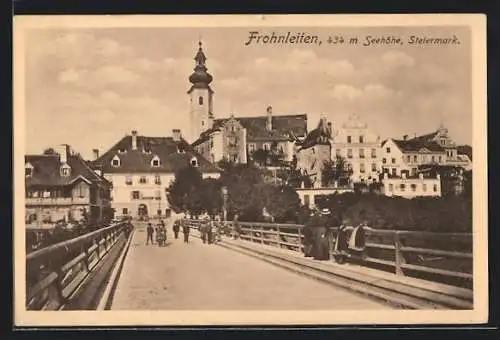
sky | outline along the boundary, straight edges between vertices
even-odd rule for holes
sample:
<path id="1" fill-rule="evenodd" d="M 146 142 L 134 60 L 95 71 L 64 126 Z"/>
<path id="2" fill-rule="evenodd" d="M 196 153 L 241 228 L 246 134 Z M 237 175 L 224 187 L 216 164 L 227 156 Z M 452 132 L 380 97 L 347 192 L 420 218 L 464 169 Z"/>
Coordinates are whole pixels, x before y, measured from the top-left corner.
<path id="1" fill-rule="evenodd" d="M 309 129 L 314 128 L 320 116 L 325 115 L 337 129 L 351 113 L 357 113 L 381 139 L 433 132 L 443 122 L 456 142 L 462 144 L 472 144 L 471 54 L 470 31 L 463 27 L 411 27 L 259 28 L 170 28 L 94 28 L 28 29 L 26 37 L 25 83 L 26 115 L 26 153 L 38 153 L 51 146 L 66 143 L 86 157 L 91 157 L 92 149 L 97 148 L 103 153 L 130 131 L 137 130 L 140 135 L 170 136 L 172 129 L 179 128 L 187 134 L 189 123 L 189 75 L 193 72 L 195 55 L 200 37 L 207 59 L 208 72 L 213 75 L 214 111 L 216 118 L 228 117 L 231 110 L 236 117 L 265 115 L 267 105 L 272 105 L 274 114 L 308 114 Z M 460 40 L 460 45 L 423 46 L 336 46 L 325 43 L 329 34 L 346 36 L 386 35 L 446 37 L 454 33 Z M 253 29 L 268 33 L 301 32 L 320 35 L 323 45 L 244 45 Z"/>

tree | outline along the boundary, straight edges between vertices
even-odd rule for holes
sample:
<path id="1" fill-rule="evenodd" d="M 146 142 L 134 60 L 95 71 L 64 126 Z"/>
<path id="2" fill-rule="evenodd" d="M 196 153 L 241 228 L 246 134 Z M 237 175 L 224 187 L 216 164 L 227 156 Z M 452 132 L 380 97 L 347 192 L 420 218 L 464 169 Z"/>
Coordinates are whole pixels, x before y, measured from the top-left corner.
<path id="1" fill-rule="evenodd" d="M 44 150 L 43 153 L 45 155 L 55 155 L 58 153 L 52 148 L 48 148 Z"/>
<path id="2" fill-rule="evenodd" d="M 347 165 L 344 158 L 340 156 L 336 156 L 336 160 L 328 160 L 324 162 L 323 167 L 321 174 L 321 178 L 322 186 L 328 186 L 334 184 L 336 181 L 339 186 L 348 184 L 350 175 L 352 174 L 352 170 L 347 169 Z"/>
<path id="3" fill-rule="evenodd" d="M 267 164 L 270 158 L 270 154 L 269 150 L 261 149 L 256 149 L 252 154 L 252 159 L 257 163 L 262 166 L 268 165 Z"/>
<path id="4" fill-rule="evenodd" d="M 202 187 L 202 174 L 194 167 L 188 166 L 176 172 L 175 179 L 171 184 L 167 190 L 167 196 L 170 204 L 181 211 L 188 210 L 198 214 L 201 208 L 201 204 L 199 201 L 199 194 Z"/>

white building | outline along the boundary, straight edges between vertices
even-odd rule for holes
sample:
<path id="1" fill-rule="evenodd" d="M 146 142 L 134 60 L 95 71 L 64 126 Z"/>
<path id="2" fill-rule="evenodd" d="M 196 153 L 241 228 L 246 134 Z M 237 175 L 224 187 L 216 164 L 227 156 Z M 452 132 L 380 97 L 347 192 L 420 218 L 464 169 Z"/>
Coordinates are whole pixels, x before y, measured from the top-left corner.
<path id="1" fill-rule="evenodd" d="M 380 137 L 369 129 L 367 124 L 361 120 L 359 116 L 353 113 L 349 117 L 347 121 L 336 131 L 333 138 L 334 140 L 332 147 L 332 158 L 335 159 L 337 155 L 343 157 L 348 165 L 352 172 L 351 178 L 353 182 L 357 182 L 378 180 L 378 175 L 381 171 L 380 156 L 380 146 L 381 144 Z"/>
<path id="2" fill-rule="evenodd" d="M 441 183 L 440 176 L 438 173 L 435 178 L 424 177 L 423 173 L 416 176 L 407 177 L 405 172 L 403 172 L 402 176 L 394 176 L 384 173 L 384 176 L 382 180 L 382 191 L 387 196 L 398 196 L 406 198 L 425 197 L 441 197 Z"/>
<path id="3" fill-rule="evenodd" d="M 458 154 L 457 147 L 448 135 L 448 130 L 441 125 L 435 132 L 409 139 L 408 136 L 404 136 L 402 140 L 394 139 L 389 139 L 383 142 L 381 155 L 382 159 L 382 171 L 390 174 L 394 176 L 400 176 L 403 172 L 407 175 L 415 176 L 419 170 L 419 166 L 426 165 L 449 165 L 461 167 L 465 169 L 470 169 L 472 163 L 468 156 L 464 154 Z"/>
<path id="4" fill-rule="evenodd" d="M 180 130 L 173 130 L 173 137 L 154 137 L 140 136 L 133 130 L 131 135 L 125 136 L 99 158 L 98 150 L 94 150 L 94 160 L 92 164 L 95 171 L 102 174 L 113 186 L 111 195 L 113 207 L 117 216 L 164 216 L 169 214 L 170 208 L 167 198 L 167 189 L 175 178 L 175 172 L 189 165 L 197 167 L 205 178 L 218 178 L 220 174 L 219 170 L 203 157 L 191 149 L 185 140 L 181 137 Z"/>

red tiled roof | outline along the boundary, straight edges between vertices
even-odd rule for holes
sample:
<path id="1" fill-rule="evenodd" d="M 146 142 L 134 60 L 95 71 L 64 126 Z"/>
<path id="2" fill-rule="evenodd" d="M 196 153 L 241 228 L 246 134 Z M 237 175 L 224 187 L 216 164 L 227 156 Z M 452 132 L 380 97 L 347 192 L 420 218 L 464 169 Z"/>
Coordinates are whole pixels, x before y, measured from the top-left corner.
<path id="1" fill-rule="evenodd" d="M 96 174 L 78 154 L 68 154 L 67 159 L 67 163 L 71 168 L 70 176 L 64 177 L 60 175 L 60 170 L 61 164 L 59 154 L 51 154 L 49 155 L 25 155 L 25 163 L 30 163 L 33 167 L 33 174 L 25 180 L 26 186 L 64 186 L 72 184 L 74 180 L 81 176 L 91 183 L 100 183 L 106 186 L 112 185 L 107 180 Z"/>
<path id="2" fill-rule="evenodd" d="M 174 141 L 172 137 L 157 137 L 137 136 L 137 149 L 132 151 L 132 136 L 125 136 L 100 157 L 96 160 L 92 162 L 92 167 L 101 169 L 105 173 L 132 173 L 136 172 L 155 173 L 173 173 L 182 168 L 188 165 L 192 157 L 196 157 L 201 172 L 216 172 L 220 171 L 202 156 L 193 150 L 183 138 L 179 141 Z M 156 167 L 151 167 L 151 161 L 156 155 L 160 160 L 160 166 Z M 111 165 L 112 160 L 116 156 L 120 157 L 120 167 L 115 167 Z M 125 153 L 119 153 L 121 149 Z M 150 152 L 143 152 L 148 150 Z"/>

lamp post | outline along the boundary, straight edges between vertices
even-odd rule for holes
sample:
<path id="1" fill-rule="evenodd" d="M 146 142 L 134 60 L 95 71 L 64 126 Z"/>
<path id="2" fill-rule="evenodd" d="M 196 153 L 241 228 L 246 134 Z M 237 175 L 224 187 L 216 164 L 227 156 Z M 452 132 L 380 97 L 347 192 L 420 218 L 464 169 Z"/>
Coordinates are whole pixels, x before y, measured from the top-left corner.
<path id="1" fill-rule="evenodd" d="M 222 186 L 221 188 L 221 192 L 223 201 L 222 211 L 223 209 L 223 221 L 226 221 L 227 219 L 227 206 L 228 190 L 226 186 Z"/>

